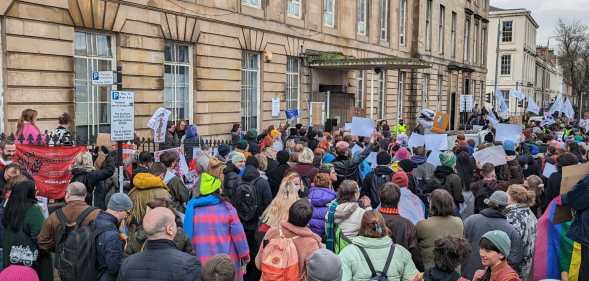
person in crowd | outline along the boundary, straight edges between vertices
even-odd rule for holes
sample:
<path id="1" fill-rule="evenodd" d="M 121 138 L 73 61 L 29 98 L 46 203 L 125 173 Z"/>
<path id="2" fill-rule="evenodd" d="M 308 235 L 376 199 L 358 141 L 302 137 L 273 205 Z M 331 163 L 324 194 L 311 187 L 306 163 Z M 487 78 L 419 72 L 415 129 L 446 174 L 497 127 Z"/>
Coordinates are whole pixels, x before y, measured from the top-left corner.
<path id="1" fill-rule="evenodd" d="M 266 135 L 260 143 L 259 146 L 260 151 L 264 151 L 265 148 L 273 146 L 275 142 L 282 142 L 281 139 L 281 135 L 279 131 L 275 129 L 271 129 L 266 134 Z"/>
<path id="2" fill-rule="evenodd" d="M 298 254 L 300 271 L 299 276 L 303 276 L 304 271 L 307 259 L 315 250 L 323 248 L 322 239 L 316 234 L 311 231 L 307 226 L 312 217 L 313 211 L 313 207 L 307 199 L 299 199 L 291 205 L 288 211 L 288 220 L 281 222 L 279 226 L 270 228 L 263 239 L 262 244 L 255 260 L 256 267 L 262 271 L 262 279 L 265 273 L 261 265 L 273 261 L 267 261 L 267 252 L 264 247 L 273 239 L 288 238 L 292 238 Z"/>
<path id="3" fill-rule="evenodd" d="M 2 221 L 4 229 L 2 245 L 3 251 L 3 264 L 5 268 L 11 265 L 25 265 L 33 268 L 39 276 L 42 281 L 49 280 L 53 280 L 53 273 L 50 253 L 43 250 L 39 250 L 37 246 L 37 237 L 41 230 L 44 218 L 41 208 L 37 203 L 35 185 L 33 181 L 29 180 L 17 183 L 12 191 L 5 208 Z"/>
<path id="4" fill-rule="evenodd" d="M 0 141 L 0 170 L 4 170 L 5 167 L 13 162 L 16 152 L 16 145 L 13 141 L 7 140 L 4 140 Z"/>
<path id="5" fill-rule="evenodd" d="M 442 166 L 438 166 L 434 172 L 434 176 L 428 184 L 429 187 L 427 188 L 430 192 L 438 188 L 442 188 L 446 190 L 451 194 L 454 199 L 455 205 L 459 207 L 459 204 L 464 202 L 462 191 L 462 182 L 460 177 L 456 174 L 454 169 L 455 167 L 457 158 L 452 151 L 446 151 L 448 152 L 441 153 L 439 157 L 441 165 Z"/>
<path id="6" fill-rule="evenodd" d="M 299 174 L 304 183 L 307 188 L 311 188 L 311 184 L 315 177 L 319 169 L 313 166 L 313 162 L 314 156 L 313 151 L 309 148 L 305 147 L 299 154 L 297 158 L 297 163 L 290 169 L 287 171 L 293 171 Z"/>
<path id="7" fill-rule="evenodd" d="M 337 156 L 333 163 L 335 170 L 337 174 L 337 180 L 334 184 L 334 189 L 338 190 L 341 183 L 345 180 L 350 180 L 359 181 L 358 168 L 361 162 L 368 157 L 368 156 L 373 150 L 370 146 L 365 149 L 360 153 L 353 157 L 351 154 L 350 146 L 348 142 L 341 141 L 336 144 L 335 152 Z"/>
<path id="8" fill-rule="evenodd" d="M 509 205 L 506 209 L 506 216 L 507 220 L 519 234 L 520 240 L 521 240 L 523 253 L 520 267 L 521 279 L 528 280 L 530 276 L 532 266 L 532 262 L 536 237 L 536 229 L 537 219 L 530 207 L 534 205 L 536 196 L 534 192 L 527 190 L 523 185 L 511 185 L 507 191 Z"/>
<path id="9" fill-rule="evenodd" d="M 575 210 L 575 215 L 573 219 L 567 235 L 570 239 L 581 245 L 580 253 L 581 261 L 578 280 L 589 280 L 589 245 L 589 238 L 586 233 L 589 233 L 589 176 L 585 176 L 582 180 L 577 183 L 571 190 L 561 196 L 562 204 Z"/>
<path id="10" fill-rule="evenodd" d="M 484 203 L 489 207 L 484 209 L 478 214 L 473 215 L 467 218 L 464 222 L 464 236 L 470 242 L 472 251 L 468 260 L 463 264 L 462 271 L 462 276 L 468 279 L 472 279 L 476 270 L 482 266 L 481 261 L 481 257 L 478 250 L 479 242 L 484 234 L 492 230 L 500 230 L 508 234 L 511 246 L 506 256 L 510 264 L 517 270 L 518 270 L 522 260 L 522 245 L 519 233 L 514 228 L 507 220 L 505 216 L 505 210 L 508 205 L 508 197 L 505 191 L 495 191 Z"/>
<path id="11" fill-rule="evenodd" d="M 539 150 L 538 146 L 534 144 L 528 145 L 527 146 L 529 150 L 529 155 L 520 155 L 518 159 L 520 163 L 520 165 L 523 169 L 523 177 L 527 178 L 532 175 L 541 176 L 542 174 L 541 164 L 538 158 Z"/>
<path id="12" fill-rule="evenodd" d="M 125 193 L 115 193 L 110 198 L 106 211 L 101 211 L 97 216 L 95 222 L 96 228 L 105 229 L 109 229 L 99 234 L 96 238 L 96 260 L 97 272 L 99 272 L 98 281 L 113 281 L 117 279 L 124 253 L 124 235 L 119 232 L 119 225 L 125 225 L 128 217 L 133 207 L 131 199 Z"/>
<path id="13" fill-rule="evenodd" d="M 38 275 L 35 270 L 27 266 L 17 265 L 10 265 L 0 272 L 0 281 L 16 281 L 14 280 L 23 281 L 39 281 Z"/>
<path id="14" fill-rule="evenodd" d="M 127 258 L 122 262 L 117 281 L 124 281 L 140 280 L 151 281 L 162 281 L 164 280 L 175 281 L 184 280 L 182 281 L 199 280 L 201 277 L 201 265 L 198 259 L 194 256 L 178 250 L 173 240 L 176 236 L 178 228 L 175 222 L 175 215 L 170 209 L 162 207 L 158 207 L 149 211 L 145 216 L 143 222 L 143 228 L 147 236 L 147 240 L 144 245 L 142 251 Z"/>
<path id="15" fill-rule="evenodd" d="M 73 140 L 72 136 L 68 128 L 73 123 L 73 119 L 69 113 L 65 112 L 58 119 L 58 125 L 55 129 L 50 132 L 49 137 L 49 145 L 65 145 L 72 144 Z"/>
<path id="16" fill-rule="evenodd" d="M 406 250 L 403 246 L 394 243 L 389 236 L 389 230 L 381 214 L 376 211 L 368 211 L 362 215 L 360 232 L 357 237 L 352 238 L 352 244 L 345 248 L 339 255 L 341 259 L 343 272 L 342 277 L 342 281 L 348 281 L 355 280 L 364 281 L 376 277 L 378 271 L 383 276 L 389 280 L 400 280 L 404 281 L 415 280 L 419 280 L 421 275 L 413 263 L 410 252 Z"/>
<path id="17" fill-rule="evenodd" d="M 228 255 L 224 254 L 218 254 L 212 258 L 207 262 L 202 269 L 202 281 L 234 281 L 235 277 L 235 270 L 232 263 L 231 259 Z"/>
<path id="18" fill-rule="evenodd" d="M 106 195 L 108 191 L 105 181 L 113 175 L 115 171 L 114 153 L 103 146 L 98 149 L 98 154 L 105 159 L 101 166 L 97 169 L 94 165 L 92 155 L 88 152 L 81 153 L 76 157 L 73 165 L 71 168 L 71 172 L 73 176 L 70 182 L 79 182 L 83 183 L 87 190 L 88 194 L 86 198 L 86 202 L 103 210 L 106 210 Z"/>
<path id="19" fill-rule="evenodd" d="M 563 167 L 575 165 L 579 163 L 577 157 L 573 154 L 568 152 L 561 154 L 558 158 L 557 171 L 551 174 L 547 181 L 546 181 L 544 197 L 544 203 L 546 204 L 542 209 L 546 209 L 548 203 L 552 201 L 556 196 L 560 194 L 561 185 L 562 177 L 562 169 Z"/>
<path id="20" fill-rule="evenodd" d="M 275 168 L 269 170 L 267 174 L 273 198 L 277 195 L 281 183 L 286 172 L 290 167 L 288 163 L 290 156 L 288 152 L 283 150 L 278 152 L 276 156 L 277 164 Z"/>
<path id="21" fill-rule="evenodd" d="M 128 194 L 133 203 L 133 208 L 130 215 L 130 222 L 136 225 L 140 225 L 147 209 L 147 204 L 156 198 L 171 199 L 170 191 L 163 180 L 167 170 L 166 166 L 162 163 L 157 162 L 153 164 L 149 172 L 142 172 L 136 175 L 133 179 L 133 188 Z"/>
<path id="22" fill-rule="evenodd" d="M 181 141 L 186 134 L 188 123 L 186 120 L 179 120 L 181 121 L 176 121 L 177 127 L 176 125 L 175 136 L 176 139 Z"/>
<path id="23" fill-rule="evenodd" d="M 195 255 L 195 253 L 190 240 L 183 230 L 183 222 L 179 212 L 173 208 L 173 202 L 167 198 L 156 198 L 147 203 L 146 208 L 148 210 L 152 210 L 160 207 L 167 208 L 175 215 L 175 222 L 177 226 L 177 230 L 173 240 L 177 249 L 191 255 Z M 149 239 L 143 225 L 136 226 L 133 230 L 129 227 L 129 235 L 125 249 L 125 255 L 129 256 L 142 251 L 147 240 Z"/>
<path id="24" fill-rule="evenodd" d="M 228 158 L 227 157 L 230 152 L 230 148 L 228 145 L 224 144 L 220 144 L 217 149 L 218 153 L 215 157 L 221 161 L 223 162 L 227 162 L 228 160 Z"/>
<path id="25" fill-rule="evenodd" d="M 398 162 L 398 166 L 401 170 L 407 174 L 408 178 L 408 184 L 407 188 L 413 193 L 417 195 L 417 194 L 421 194 L 423 193 L 422 186 L 419 186 L 419 184 L 416 179 L 413 175 L 413 171 L 416 166 L 411 160 L 407 159 Z"/>
<path id="26" fill-rule="evenodd" d="M 69 183 L 66 189 L 65 199 L 66 205 L 59 210 L 50 214 L 46 221 L 43 224 L 40 232 L 37 238 L 37 243 L 40 249 L 46 251 L 54 251 L 59 239 L 63 237 L 58 237 L 62 222 L 60 220 L 58 213 L 61 212 L 68 225 L 75 225 L 79 218 L 84 213 L 85 217 L 80 226 L 84 226 L 89 224 L 95 220 L 100 210 L 93 208 L 86 203 L 85 200 L 87 194 L 86 187 L 80 182 Z"/>
<path id="27" fill-rule="evenodd" d="M 507 156 L 506 158 L 507 164 L 497 167 L 497 176 L 498 180 L 504 181 L 508 183 L 509 185 L 514 184 L 523 184 L 524 178 L 523 174 L 523 170 L 518 161 L 516 151 L 516 145 L 513 141 L 509 140 L 505 140 L 503 143 L 503 147 Z"/>
<path id="28" fill-rule="evenodd" d="M 395 184 L 386 183 L 380 191 L 381 206 L 378 210 L 382 215 L 390 232 L 390 236 L 394 243 L 401 245 L 411 253 L 413 261 L 417 268 L 421 271 L 423 271 L 423 265 L 420 250 L 418 244 L 416 229 L 412 222 L 400 215 L 398 205 L 401 198 L 401 192 L 400 187 Z"/>
<path id="29" fill-rule="evenodd" d="M 400 200 L 398 208 L 400 215 L 415 224 L 425 218 L 425 208 L 423 203 L 421 199 L 410 191 L 408 187 L 409 183 L 409 178 L 407 174 L 403 171 L 399 169 L 392 178 L 392 183 L 398 185 L 400 188 Z"/>
<path id="30" fill-rule="evenodd" d="M 10 190 L 6 188 L 6 187 L 8 183 L 11 179 L 16 177 L 22 175 L 22 171 L 21 167 L 18 163 L 14 162 L 9 164 L 3 168 L 0 172 L 0 191 L 3 195 L 10 191 Z"/>
<path id="31" fill-rule="evenodd" d="M 241 135 L 240 124 L 238 123 L 234 123 L 230 132 L 231 134 L 231 145 L 235 147 L 237 144 L 241 139 Z"/>
<path id="32" fill-rule="evenodd" d="M 265 155 L 261 154 L 258 154 L 253 157 L 257 160 L 258 166 L 258 172 L 260 173 L 260 177 L 267 181 L 268 181 L 268 177 L 267 177 L 266 173 L 268 166 L 268 159 Z"/>
<path id="33" fill-rule="evenodd" d="M 397 136 L 401 134 L 405 134 L 407 131 L 407 125 L 405 124 L 403 119 L 399 119 L 398 123 L 394 126 L 393 125 L 392 134 L 396 136 Z"/>
<path id="34" fill-rule="evenodd" d="M 271 170 L 272 170 L 278 166 L 277 155 L 277 151 L 281 151 L 283 150 L 278 150 L 272 147 L 268 147 L 261 153 L 262 155 L 263 156 L 267 158 L 268 165 L 267 163 L 267 166 L 266 173 Z"/>
<path id="35" fill-rule="evenodd" d="M 40 143 L 38 142 L 44 143 L 41 133 L 36 123 L 38 115 L 38 111 L 31 109 L 26 109 L 22 111 L 21 116 L 17 122 L 17 129 L 16 134 L 17 142 L 21 144 Z"/>
<path id="36" fill-rule="evenodd" d="M 179 140 L 176 134 L 176 132 L 177 126 L 175 121 L 168 121 L 166 127 L 166 134 L 164 140 L 164 142 L 159 146 L 159 150 L 163 150 L 171 148 L 178 147 L 180 144 L 180 138 Z"/>
<path id="37" fill-rule="evenodd" d="M 325 237 L 325 223 L 328 206 L 332 201 L 336 199 L 337 195 L 332 187 L 330 175 L 327 171 L 320 171 L 314 178 L 312 186 L 309 190 L 308 198 L 313 207 L 313 214 L 308 227 L 315 233 L 321 237 Z"/>
<path id="38" fill-rule="evenodd" d="M 370 201 L 367 197 L 363 197 L 360 200 L 360 193 L 358 185 L 355 181 L 349 180 L 344 180 L 337 191 L 337 196 L 336 200 L 330 204 L 330 212 L 333 206 L 336 206 L 333 213 L 334 220 L 333 220 L 332 224 L 336 224 L 341 230 L 343 235 L 348 238 L 356 237 L 360 229 L 362 217 L 366 210 L 372 210 Z M 329 211 L 327 216 L 327 224 L 330 224 L 329 215 Z M 330 231 L 326 231 L 328 236 Z"/>
<path id="39" fill-rule="evenodd" d="M 511 253 L 512 243 L 508 234 L 500 230 L 495 230 L 484 233 L 481 238 L 479 243 L 481 262 L 484 267 L 485 268 L 476 272 L 472 280 L 477 281 L 521 281 L 516 270 L 511 267 L 507 261 L 508 257 Z"/>
<path id="40" fill-rule="evenodd" d="M 498 190 L 504 190 L 504 184 L 497 181 L 495 171 L 495 166 L 490 163 L 484 163 L 480 171 L 481 179 L 471 184 L 470 190 L 471 190 L 475 198 L 474 207 L 474 213 L 476 214 L 480 213 L 481 210 L 485 208 L 484 200 L 490 197 L 492 193 Z"/>
<path id="41" fill-rule="evenodd" d="M 370 171 L 364 180 L 361 190 L 361 196 L 367 196 L 371 202 L 372 208 L 377 208 L 380 203 L 380 199 L 379 197 L 380 191 L 385 183 L 391 181 L 394 173 L 390 166 L 392 159 L 389 153 L 385 151 L 381 151 L 377 153 L 376 159 L 377 165 L 371 172 Z"/>
<path id="42" fill-rule="evenodd" d="M 191 239 L 192 245 L 201 264 L 205 264 L 217 254 L 228 254 L 231 258 L 233 266 L 237 275 L 235 280 L 243 280 L 244 271 L 250 259 L 250 252 L 244 229 L 236 210 L 226 198 L 221 193 L 221 180 L 213 179 L 205 184 L 200 184 L 199 196 L 189 202 L 184 221 L 184 229 L 187 236 Z M 218 237 L 221 239 L 215 239 L 211 240 L 210 237 Z"/>
<path id="43" fill-rule="evenodd" d="M 475 159 L 469 154 L 468 149 L 468 144 L 463 145 L 459 146 L 456 152 L 457 157 L 456 170 L 456 174 L 461 178 L 462 188 L 463 192 L 470 192 L 470 184 L 474 181 L 474 177 L 476 169 Z"/>
<path id="44" fill-rule="evenodd" d="M 435 166 L 432 164 L 427 162 L 427 159 L 425 147 L 422 146 L 414 148 L 414 154 L 411 158 L 411 160 L 416 166 L 413 171 L 414 176 L 418 182 L 422 182 L 424 183 L 430 180 L 434 176 Z"/>
<path id="45" fill-rule="evenodd" d="M 579 161 L 579 162 L 583 163 L 587 162 L 586 153 L 586 152 L 577 142 L 573 141 L 571 142 L 567 142 L 566 147 L 566 151 L 575 155 Z"/>
<path id="46" fill-rule="evenodd" d="M 470 256 L 470 244 L 465 239 L 451 236 L 437 239 L 434 243 L 433 255 L 434 259 L 434 266 L 426 270 L 423 275 L 423 281 L 466 281 L 466 279 L 461 278 L 458 268 L 462 262 L 463 262 Z"/>
<path id="47" fill-rule="evenodd" d="M 155 162 L 154 156 L 152 152 L 147 151 L 144 151 L 140 152 L 137 158 L 137 166 L 133 171 L 133 175 L 135 175 L 142 172 L 148 172 L 151 167 Z"/>
<path id="48" fill-rule="evenodd" d="M 200 145 L 198 133 L 196 125 L 192 124 L 186 126 L 185 132 L 183 138 L 180 139 L 182 146 L 183 144 L 184 154 L 187 162 L 190 162 L 194 157 L 193 152 L 195 147 L 197 147 Z M 211 148 L 204 145 L 200 146 L 201 150 L 206 151 Z"/>
<path id="49" fill-rule="evenodd" d="M 234 193 L 238 186 L 244 171 L 245 171 L 246 161 L 244 154 L 238 152 L 230 154 L 231 156 L 230 161 L 226 163 L 226 165 L 223 171 L 224 178 L 223 183 L 223 194 L 227 196 L 228 198 L 232 198 Z"/>
<path id="50" fill-rule="evenodd" d="M 245 140 L 247 141 L 248 145 L 248 152 L 252 153 L 246 157 L 248 157 L 252 155 L 258 154 L 260 150 L 259 149 L 257 137 L 258 136 L 257 131 L 257 130 L 252 128 L 247 131 L 245 135 Z"/>
<path id="51" fill-rule="evenodd" d="M 409 150 L 405 147 L 400 147 L 394 154 L 393 162 L 399 162 L 403 160 L 407 160 L 411 158 L 411 154 Z"/>
<path id="52" fill-rule="evenodd" d="M 305 275 L 307 281 L 341 281 L 342 275 L 342 266 L 340 258 L 332 252 L 326 249 L 322 248 L 314 251 L 308 258 L 306 262 L 306 277 Z"/>
<path id="53" fill-rule="evenodd" d="M 248 151 L 250 149 L 246 140 L 240 140 L 232 151 L 228 154 L 226 158 L 227 162 L 231 161 L 231 159 L 235 153 L 239 153 L 243 154 L 244 158 L 246 159 L 254 155 Z"/>
<path id="54" fill-rule="evenodd" d="M 528 190 L 534 192 L 535 196 L 534 204 L 530 207 L 533 213 L 539 218 L 542 214 L 542 209 L 544 193 L 544 183 L 541 177 L 534 175 L 529 175 L 524 182 L 524 187 Z"/>
<path id="55" fill-rule="evenodd" d="M 172 199 L 176 205 L 176 209 L 181 212 L 184 212 L 184 203 L 188 201 L 190 197 L 189 191 L 186 187 L 180 175 L 178 175 L 176 170 L 180 160 L 177 155 L 175 151 L 166 151 L 160 155 L 160 162 L 166 166 L 167 170 L 163 180 L 167 187 L 170 192 Z"/>
<path id="56" fill-rule="evenodd" d="M 431 193 L 429 211 L 430 217 L 425 220 L 419 222 L 416 226 L 416 230 L 417 238 L 425 270 L 432 268 L 435 264 L 435 241 L 449 236 L 451 237 L 464 238 L 463 232 L 464 228 L 462 220 L 454 215 L 455 205 L 452 197 L 449 192 L 443 189 L 437 189 Z"/>

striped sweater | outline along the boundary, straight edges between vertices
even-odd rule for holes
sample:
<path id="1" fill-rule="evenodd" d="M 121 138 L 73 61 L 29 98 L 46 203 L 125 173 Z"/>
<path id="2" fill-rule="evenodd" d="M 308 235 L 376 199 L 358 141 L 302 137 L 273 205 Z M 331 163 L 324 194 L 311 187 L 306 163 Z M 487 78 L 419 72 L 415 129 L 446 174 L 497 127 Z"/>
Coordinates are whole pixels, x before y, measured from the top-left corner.
<path id="1" fill-rule="evenodd" d="M 239 281 L 243 280 L 243 273 L 241 270 L 242 261 L 249 261 L 249 250 L 247 241 L 243 227 L 233 206 L 227 202 L 221 201 L 219 204 L 195 207 L 193 219 L 193 228 L 192 245 L 200 262 L 204 265 L 213 257 L 218 254 L 227 254 L 232 260 L 237 273 L 235 280 Z"/>

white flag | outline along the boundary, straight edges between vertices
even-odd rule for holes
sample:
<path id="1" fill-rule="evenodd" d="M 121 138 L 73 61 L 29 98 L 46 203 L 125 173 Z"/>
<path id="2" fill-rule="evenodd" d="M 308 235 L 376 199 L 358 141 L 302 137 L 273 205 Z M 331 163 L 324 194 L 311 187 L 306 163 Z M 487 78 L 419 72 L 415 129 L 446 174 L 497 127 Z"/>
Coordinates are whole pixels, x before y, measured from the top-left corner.
<path id="1" fill-rule="evenodd" d="M 504 117 L 508 116 L 508 107 L 504 97 L 503 96 L 501 92 L 496 90 L 495 94 L 496 102 L 499 106 L 499 111 L 500 115 Z"/>
<path id="2" fill-rule="evenodd" d="M 528 97 L 528 102 L 527 111 L 535 114 L 539 114 L 540 110 L 540 108 L 532 98 Z"/>
<path id="3" fill-rule="evenodd" d="M 556 99 L 554 103 L 551 107 L 549 111 L 550 116 L 556 112 L 563 112 L 563 102 L 561 97 L 559 94 Z"/>
<path id="4" fill-rule="evenodd" d="M 520 102 L 525 99 L 525 97 L 524 93 L 520 90 L 515 89 L 517 90 L 511 90 L 509 95 L 515 97 L 518 101 L 519 102 Z"/>
<path id="5" fill-rule="evenodd" d="M 491 111 L 488 107 L 486 108 L 488 113 L 487 116 L 487 118 L 491 123 L 494 126 L 492 127 L 496 127 L 497 123 L 498 125 L 499 123 L 495 115 L 492 110 Z"/>
<path id="6" fill-rule="evenodd" d="M 152 116 L 146 125 L 153 130 L 154 143 L 160 143 L 164 142 L 168 120 L 171 114 L 171 111 L 166 109 L 167 108 L 160 107 Z"/>
<path id="7" fill-rule="evenodd" d="M 567 98 L 563 106 L 563 110 L 562 110 L 564 114 L 565 114 L 567 118 L 572 119 L 574 118 L 574 115 L 575 113 L 572 105 L 570 99 Z"/>

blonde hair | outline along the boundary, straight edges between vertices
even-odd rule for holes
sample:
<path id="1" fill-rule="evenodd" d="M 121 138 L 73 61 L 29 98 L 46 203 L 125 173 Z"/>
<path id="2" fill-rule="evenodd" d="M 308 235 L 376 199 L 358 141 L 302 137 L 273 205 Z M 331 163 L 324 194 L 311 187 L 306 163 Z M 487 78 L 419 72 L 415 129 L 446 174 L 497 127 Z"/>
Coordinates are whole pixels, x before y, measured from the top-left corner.
<path id="1" fill-rule="evenodd" d="M 293 203 L 300 199 L 298 191 L 295 190 L 295 185 L 291 182 L 296 178 L 300 178 L 297 173 L 290 173 L 283 178 L 276 196 L 269 205 L 266 209 L 261 216 L 261 222 L 264 223 L 270 227 L 278 227 L 281 222 L 288 219 L 288 215 L 289 209 Z"/>
<path id="2" fill-rule="evenodd" d="M 259 166 L 259 170 L 264 171 L 266 171 L 268 166 L 268 162 L 267 157 L 261 154 L 258 154 L 254 156 L 258 160 Z"/>
<path id="3" fill-rule="evenodd" d="M 536 195 L 534 191 L 528 190 L 522 185 L 517 184 L 519 185 L 510 185 L 507 191 L 507 192 L 514 202 L 522 204 L 526 204 L 529 206 L 533 206 L 535 202 Z"/>

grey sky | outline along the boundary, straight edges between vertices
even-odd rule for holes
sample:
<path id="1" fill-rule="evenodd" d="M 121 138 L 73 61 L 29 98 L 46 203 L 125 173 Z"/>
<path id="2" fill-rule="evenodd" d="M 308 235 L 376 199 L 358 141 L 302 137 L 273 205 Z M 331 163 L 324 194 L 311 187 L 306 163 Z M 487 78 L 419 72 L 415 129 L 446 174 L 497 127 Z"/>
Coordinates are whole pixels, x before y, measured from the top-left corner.
<path id="1" fill-rule="evenodd" d="M 537 44 L 546 45 L 548 38 L 554 35 L 556 26 L 559 18 L 563 18 L 566 22 L 571 22 L 574 20 L 579 20 L 584 24 L 589 25 L 589 1 L 587 0 L 491 0 L 491 5 L 501 8 L 524 8 L 532 11 L 532 15 L 540 26 L 538 30 L 537 39 Z M 550 43 L 551 47 L 556 48 L 556 42 L 552 38 Z"/>

